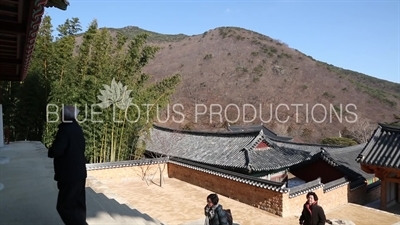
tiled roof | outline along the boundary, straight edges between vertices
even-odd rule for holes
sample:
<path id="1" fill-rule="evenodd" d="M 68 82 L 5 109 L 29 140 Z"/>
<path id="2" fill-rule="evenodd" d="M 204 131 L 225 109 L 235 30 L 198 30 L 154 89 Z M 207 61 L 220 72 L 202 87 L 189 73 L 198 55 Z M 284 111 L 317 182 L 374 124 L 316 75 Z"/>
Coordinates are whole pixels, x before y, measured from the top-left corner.
<path id="1" fill-rule="evenodd" d="M 377 166 L 400 169 L 400 126 L 396 126 L 383 124 L 379 124 L 373 135 L 369 141 L 356 159 L 358 163 Z"/>
<path id="2" fill-rule="evenodd" d="M 369 174 L 363 171 L 358 163 L 354 160 L 360 153 L 366 145 L 366 143 L 365 143 L 357 145 L 341 148 L 335 148 L 327 149 L 326 151 L 329 156 L 339 165 L 344 169 L 347 170 L 347 174 L 352 172 L 353 176 L 361 176 L 366 179 L 373 178 L 375 174 Z"/>
<path id="3" fill-rule="evenodd" d="M 323 183 L 321 183 L 321 179 L 319 177 L 318 179 L 306 183 L 289 189 L 289 198 L 298 197 L 296 196 L 302 195 L 320 188 L 323 187 Z"/>
<path id="4" fill-rule="evenodd" d="M 228 169 L 242 169 L 252 171 L 267 171 L 283 169 L 300 162 L 312 158 L 310 152 L 296 149 L 287 148 L 283 148 L 277 145 L 261 131 L 257 132 L 252 131 L 248 132 L 225 132 L 223 133 L 175 131 L 170 129 L 154 126 L 150 134 L 150 140 L 146 141 L 146 150 L 152 152 L 206 164 Z M 268 148 L 260 150 L 256 148 L 263 141 L 267 143 Z"/>
<path id="5" fill-rule="evenodd" d="M 366 184 L 365 180 L 375 176 L 372 174 L 368 174 L 361 170 L 359 165 L 353 160 L 362 150 L 365 144 L 347 147 L 323 145 L 319 144 L 307 144 L 273 140 L 263 134 L 263 131 L 236 131 L 218 133 L 214 132 L 178 131 L 157 126 L 154 126 L 150 135 L 151 140 L 146 141 L 146 150 L 152 152 L 170 156 L 174 160 L 185 160 L 189 163 L 199 163 L 203 165 L 221 168 L 227 170 L 231 170 L 240 169 L 247 172 L 267 171 L 271 172 L 303 165 L 311 162 L 317 159 L 322 159 L 338 169 L 345 175 L 346 182 L 350 182 L 350 188 L 353 189 Z M 309 190 L 308 183 L 295 188 L 302 191 Z M 328 187 L 328 190 L 344 184 L 332 182 Z M 261 142 L 265 142 L 268 147 L 261 149 L 256 149 Z"/>
<path id="6" fill-rule="evenodd" d="M 187 160 L 177 158 L 173 158 L 168 162 L 178 165 L 206 173 L 232 180 L 250 185 L 275 191 L 283 193 L 289 192 L 289 189 L 286 188 L 286 182 L 276 182 L 242 174 L 233 172 L 202 164 L 201 163 L 191 162 Z"/>
<path id="7" fill-rule="evenodd" d="M 274 143 L 281 148 L 292 149 L 300 150 L 308 152 L 313 155 L 319 153 L 321 150 L 321 148 L 328 150 L 328 149 L 339 148 L 345 148 L 342 146 L 335 146 L 319 144 L 304 143 L 300 143 L 283 141 L 277 141 L 273 140 Z"/>
<path id="8" fill-rule="evenodd" d="M 278 135 L 274 132 L 263 125 L 259 125 L 242 126 L 236 125 L 228 125 L 227 129 L 230 131 L 238 132 L 251 131 L 256 131 L 258 132 L 262 130 L 265 135 L 271 139 L 275 140 L 288 141 L 289 141 L 293 139 L 292 137 L 280 136 Z"/>
<path id="9" fill-rule="evenodd" d="M 344 177 L 342 178 L 340 178 L 336 180 L 334 180 L 328 183 L 324 184 L 323 190 L 324 192 L 328 192 L 343 186 L 349 184 L 349 181 Z"/>
<path id="10" fill-rule="evenodd" d="M 66 10 L 69 5 L 69 1 L 67 0 L 48 0 L 46 6 L 47 7 L 55 7 L 62 10 Z"/>
<path id="11" fill-rule="evenodd" d="M 353 146 L 334 148 L 319 147 L 319 152 L 315 154 L 316 148 L 312 150 L 314 153 L 313 157 L 309 160 L 293 166 L 291 169 L 295 169 L 301 167 L 314 161 L 319 159 L 323 160 L 333 167 L 337 168 L 340 171 L 344 174 L 346 180 L 350 181 L 350 188 L 354 189 L 361 186 L 366 184 L 366 180 L 374 177 L 374 174 L 369 174 L 361 170 L 360 165 L 353 160 L 361 151 L 365 145 L 365 144 L 361 144 Z M 336 184 L 334 183 L 327 185 L 332 187 Z"/>
<path id="12" fill-rule="evenodd" d="M 127 167 L 139 166 L 146 165 L 150 165 L 162 163 L 166 163 L 170 160 L 169 159 L 168 157 L 164 157 L 160 158 L 147 158 L 138 160 L 120 161 L 116 162 L 96 163 L 92 163 L 86 164 L 87 171 L 92 170 L 96 170 L 109 169 Z"/>

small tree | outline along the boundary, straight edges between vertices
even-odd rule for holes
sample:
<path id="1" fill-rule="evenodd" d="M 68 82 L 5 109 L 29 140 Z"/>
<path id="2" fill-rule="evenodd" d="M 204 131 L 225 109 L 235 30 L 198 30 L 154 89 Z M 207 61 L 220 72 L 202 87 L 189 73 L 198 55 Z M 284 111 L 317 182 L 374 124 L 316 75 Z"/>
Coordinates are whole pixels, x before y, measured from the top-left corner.
<path id="1" fill-rule="evenodd" d="M 358 143 L 352 139 L 344 137 L 330 137 L 322 139 L 322 144 L 332 145 L 343 146 L 350 146 L 357 145 Z"/>
<path id="2" fill-rule="evenodd" d="M 147 137 L 146 141 L 154 143 L 158 149 L 162 149 L 162 153 L 156 152 L 147 151 L 145 155 L 150 158 L 156 159 L 167 158 L 167 161 L 171 155 L 172 148 L 171 143 L 181 139 L 182 134 L 178 131 L 174 131 L 172 135 L 167 138 L 158 136 L 160 135 L 151 135 L 151 134 Z M 148 165 L 142 168 L 142 178 L 148 185 L 148 181 L 155 184 L 157 183 L 154 181 L 155 175 L 156 177 L 157 172 L 151 173 L 150 169 L 151 165 Z M 159 176 L 159 186 L 161 187 L 165 184 L 164 176 L 164 172 L 167 167 L 167 163 L 158 163 L 157 168 Z M 144 140 L 140 143 L 142 148 L 146 148 Z M 149 131 L 153 133 L 153 130 Z"/>
<path id="3" fill-rule="evenodd" d="M 374 131 L 374 126 L 370 123 L 369 119 L 363 118 L 361 119 L 359 119 L 354 123 L 352 125 L 349 129 L 349 135 L 355 140 L 359 143 L 366 143 L 371 136 L 373 131 Z"/>

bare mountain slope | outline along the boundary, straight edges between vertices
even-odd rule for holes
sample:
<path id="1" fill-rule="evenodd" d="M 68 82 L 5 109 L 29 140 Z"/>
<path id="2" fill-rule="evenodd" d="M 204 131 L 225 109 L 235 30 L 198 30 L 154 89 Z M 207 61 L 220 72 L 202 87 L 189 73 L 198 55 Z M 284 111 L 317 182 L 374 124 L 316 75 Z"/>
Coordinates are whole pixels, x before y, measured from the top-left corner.
<path id="1" fill-rule="evenodd" d="M 177 73 L 182 74 L 182 81 L 170 104 L 183 104 L 184 110 L 176 107 L 176 111 L 185 112 L 184 122 L 179 121 L 182 117 L 172 112 L 172 108 L 169 109 L 170 115 L 168 122 L 160 125 L 186 129 L 226 129 L 227 123 L 246 124 L 243 119 L 247 119 L 247 124 L 258 124 L 264 121 L 265 125 L 282 135 L 292 135 L 305 141 L 318 142 L 324 137 L 337 136 L 342 129 L 354 126 L 353 122 L 357 119 L 369 119 L 372 123 L 394 121 L 394 114 L 400 113 L 400 85 L 348 70 L 344 70 L 328 64 L 320 62 L 272 38 L 241 28 L 224 27 L 211 30 L 201 35 L 189 36 L 177 35 L 175 40 L 171 35 L 165 42 L 158 36 L 152 43 L 163 47 L 145 70 L 157 79 Z M 211 104 L 218 104 L 222 106 L 221 118 L 217 115 L 210 117 Z M 205 115 L 196 115 L 196 103 L 198 112 L 208 111 Z M 243 110 L 245 103 L 254 106 L 255 112 L 251 106 L 246 106 L 244 113 Z M 124 28 L 123 33 L 129 33 L 129 29 Z M 229 104 L 235 104 L 238 108 L 231 106 L 225 107 Z M 172 115 L 176 115 L 174 123 Z M 297 107 L 292 104 L 302 104 Z M 220 110 L 214 106 L 214 111 Z M 342 122 L 339 121 L 338 116 L 342 118 Z M 286 123 L 279 122 L 288 119 Z M 198 105 L 204 104 L 205 108 Z"/>

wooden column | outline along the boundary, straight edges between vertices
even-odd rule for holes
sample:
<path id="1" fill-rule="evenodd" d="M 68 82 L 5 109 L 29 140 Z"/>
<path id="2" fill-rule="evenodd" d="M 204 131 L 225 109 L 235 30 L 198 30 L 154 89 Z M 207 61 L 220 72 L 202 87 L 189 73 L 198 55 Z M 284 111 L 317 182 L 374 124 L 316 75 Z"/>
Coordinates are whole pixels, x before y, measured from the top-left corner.
<path id="1" fill-rule="evenodd" d="M 3 120 L 3 111 L 2 104 L 0 104 L 0 147 L 3 147 L 4 145 L 4 135 Z"/>
<path id="2" fill-rule="evenodd" d="M 387 205 L 387 182 L 385 180 L 381 180 L 381 187 L 380 192 L 381 190 L 380 205 L 380 209 L 385 210 Z"/>

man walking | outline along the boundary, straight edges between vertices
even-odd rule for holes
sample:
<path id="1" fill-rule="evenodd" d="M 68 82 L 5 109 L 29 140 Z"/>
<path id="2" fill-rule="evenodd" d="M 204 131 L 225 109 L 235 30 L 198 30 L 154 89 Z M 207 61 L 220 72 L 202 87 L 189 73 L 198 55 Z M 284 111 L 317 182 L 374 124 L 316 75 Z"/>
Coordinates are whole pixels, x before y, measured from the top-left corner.
<path id="1" fill-rule="evenodd" d="M 65 106 L 63 109 L 61 114 L 62 122 L 58 127 L 58 131 L 54 141 L 48 152 L 48 157 L 53 159 L 55 175 L 54 178 L 57 182 L 57 186 L 59 190 L 56 208 L 61 218 L 66 225 L 87 225 L 86 220 L 86 205 L 85 184 L 87 175 L 85 154 L 85 141 L 84 134 L 82 129 L 76 120 L 79 110 L 72 106 Z"/>

